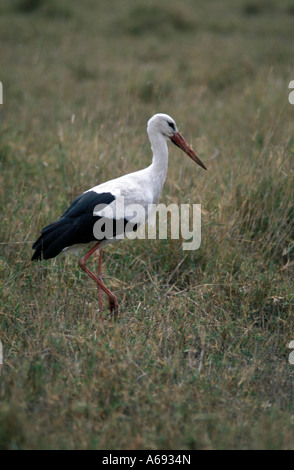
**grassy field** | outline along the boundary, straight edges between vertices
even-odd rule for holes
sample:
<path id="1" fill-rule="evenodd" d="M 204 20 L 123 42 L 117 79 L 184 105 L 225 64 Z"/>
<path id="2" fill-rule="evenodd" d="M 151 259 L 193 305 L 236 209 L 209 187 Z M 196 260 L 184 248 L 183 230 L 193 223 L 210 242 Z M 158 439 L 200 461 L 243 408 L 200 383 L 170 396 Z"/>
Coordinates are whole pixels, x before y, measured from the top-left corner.
<path id="1" fill-rule="evenodd" d="M 294 366 L 288 362 L 290 340 L 294 340 L 293 297 L 294 207 L 294 106 L 288 103 L 288 83 L 294 79 L 293 49 L 294 37 L 294 14 L 293 1 L 225 0 L 197 1 L 75 0 L 2 0 L 0 7 L 0 80 L 3 84 L 4 104 L 0 105 L 1 209 L 1 293 L 0 338 L 3 345 L 4 363 L 0 368 L 0 449 L 294 449 Z M 169 169 L 161 203 L 202 203 L 202 246 L 194 253 L 181 250 L 181 240 L 126 241 L 104 250 L 104 280 L 120 301 L 119 320 L 99 321 L 97 291 L 93 282 L 79 269 L 76 258 L 64 258 L 31 264 L 32 246 L 42 227 L 58 218 L 75 196 L 97 183 L 149 165 L 152 156 L 146 133 L 146 121 L 156 112 L 169 113 L 207 166 L 206 173 L 174 147 L 170 149 Z M 89 263 L 96 270 L 97 258 Z"/>

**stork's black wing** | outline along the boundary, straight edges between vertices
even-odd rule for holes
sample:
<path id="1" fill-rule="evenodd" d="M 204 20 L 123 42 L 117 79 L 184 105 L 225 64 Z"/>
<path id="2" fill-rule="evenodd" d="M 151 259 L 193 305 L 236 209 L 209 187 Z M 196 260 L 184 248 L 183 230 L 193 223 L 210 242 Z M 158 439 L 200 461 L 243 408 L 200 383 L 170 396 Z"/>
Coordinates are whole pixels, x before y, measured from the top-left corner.
<path id="1" fill-rule="evenodd" d="M 35 251 L 31 260 L 42 259 L 47 259 L 56 257 L 63 249 L 72 245 L 89 243 L 96 240 L 93 233 L 93 228 L 96 221 L 102 217 L 93 215 L 94 208 L 100 204 L 108 205 L 115 200 L 115 196 L 111 193 L 97 193 L 94 191 L 88 191 L 77 197 L 64 213 L 59 220 L 47 226 L 41 231 L 41 235 L 32 247 Z"/>

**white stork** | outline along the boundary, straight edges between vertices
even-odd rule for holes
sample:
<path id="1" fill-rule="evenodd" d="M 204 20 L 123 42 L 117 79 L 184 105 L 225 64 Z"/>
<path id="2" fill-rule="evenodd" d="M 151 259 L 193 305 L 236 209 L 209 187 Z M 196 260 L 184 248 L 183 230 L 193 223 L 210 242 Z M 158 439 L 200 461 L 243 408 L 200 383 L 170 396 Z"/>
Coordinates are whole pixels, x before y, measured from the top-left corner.
<path id="1" fill-rule="evenodd" d="M 80 267 L 94 280 L 98 287 L 99 301 L 99 308 L 101 313 L 103 307 L 102 302 L 102 290 L 108 295 L 110 311 L 116 316 L 118 312 L 118 303 L 114 294 L 109 291 L 102 281 L 101 274 L 102 249 L 108 244 L 116 241 L 118 219 L 114 208 L 117 198 L 123 197 L 124 205 L 139 204 L 144 207 L 147 219 L 149 206 L 158 202 L 167 173 L 168 163 L 168 150 L 167 141 L 171 141 L 180 148 L 195 162 L 206 170 L 205 166 L 193 150 L 178 131 L 175 121 L 169 116 L 165 114 L 156 114 L 148 121 L 147 130 L 153 153 L 152 163 L 145 169 L 128 174 L 93 187 L 77 197 L 63 214 L 60 219 L 43 228 L 40 236 L 33 246 L 34 252 L 32 260 L 53 258 L 62 252 L 84 248 L 86 246 L 91 249 L 79 260 Z M 111 209 L 108 213 L 112 214 L 113 237 L 106 237 L 103 233 L 99 239 L 93 229 L 96 221 L 107 220 L 107 209 Z M 86 265 L 87 259 L 97 250 L 99 250 L 98 276 L 94 275 Z M 124 217 L 123 230 L 129 221 L 128 217 Z M 97 210 L 97 206 L 106 208 L 104 212 Z M 137 230 L 137 224 L 133 224 L 133 230 Z"/>

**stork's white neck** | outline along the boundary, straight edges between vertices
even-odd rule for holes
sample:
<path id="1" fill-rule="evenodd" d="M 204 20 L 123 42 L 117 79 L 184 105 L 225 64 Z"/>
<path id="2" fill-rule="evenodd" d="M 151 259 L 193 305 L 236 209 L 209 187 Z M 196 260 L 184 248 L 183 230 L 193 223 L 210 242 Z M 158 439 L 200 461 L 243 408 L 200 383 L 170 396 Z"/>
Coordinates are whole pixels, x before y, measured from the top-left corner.
<path id="1" fill-rule="evenodd" d="M 157 202 L 160 196 L 164 182 L 166 177 L 168 166 L 168 148 L 166 139 L 161 133 L 150 130 L 148 132 L 152 150 L 153 152 L 153 157 L 152 162 L 148 169 L 151 177 L 151 183 L 153 187 L 155 198 L 155 202 Z"/>

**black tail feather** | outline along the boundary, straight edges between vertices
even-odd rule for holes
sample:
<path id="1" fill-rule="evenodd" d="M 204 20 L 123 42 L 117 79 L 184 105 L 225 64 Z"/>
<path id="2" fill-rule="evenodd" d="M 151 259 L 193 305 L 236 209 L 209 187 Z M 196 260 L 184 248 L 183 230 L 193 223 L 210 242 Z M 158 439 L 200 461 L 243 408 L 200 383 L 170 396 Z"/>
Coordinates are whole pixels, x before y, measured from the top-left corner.
<path id="1" fill-rule="evenodd" d="M 48 259 L 56 257 L 64 249 L 76 244 L 86 244 L 96 240 L 93 233 L 93 228 L 95 221 L 100 217 L 96 217 L 86 214 L 84 214 L 75 220 L 69 217 L 63 217 L 57 221 L 47 226 L 43 229 L 39 238 L 32 247 L 35 251 L 31 260 Z"/>
<path id="2" fill-rule="evenodd" d="M 66 221 L 61 219 L 46 227 L 42 231 L 40 236 L 37 240 L 32 247 L 35 251 L 33 255 L 32 260 L 44 259 L 48 259 L 56 257 L 63 249 L 72 244 L 70 241 L 72 239 L 74 228 L 73 224 L 69 221 Z"/>
<path id="3" fill-rule="evenodd" d="M 68 209 L 64 213 L 60 219 L 45 227 L 42 231 L 40 236 L 32 247 L 35 251 L 31 260 L 55 258 L 63 249 L 76 244 L 86 244 L 97 239 L 93 236 L 93 229 L 95 222 L 101 217 L 97 216 L 93 216 L 93 211 L 96 206 L 100 204 L 107 205 L 114 201 L 115 197 L 112 193 L 97 193 L 94 191 L 87 191 L 74 200 Z"/>

